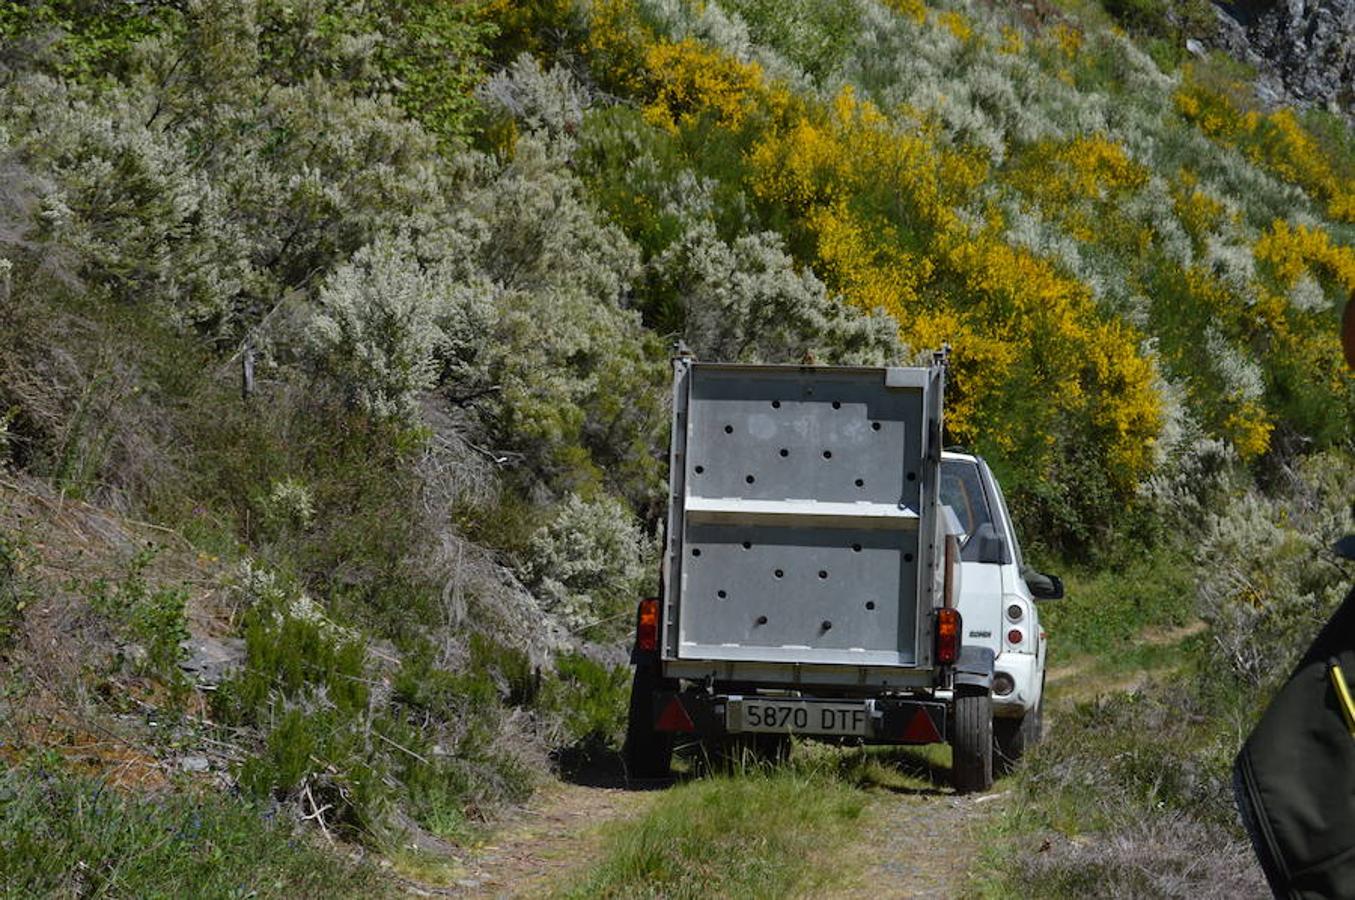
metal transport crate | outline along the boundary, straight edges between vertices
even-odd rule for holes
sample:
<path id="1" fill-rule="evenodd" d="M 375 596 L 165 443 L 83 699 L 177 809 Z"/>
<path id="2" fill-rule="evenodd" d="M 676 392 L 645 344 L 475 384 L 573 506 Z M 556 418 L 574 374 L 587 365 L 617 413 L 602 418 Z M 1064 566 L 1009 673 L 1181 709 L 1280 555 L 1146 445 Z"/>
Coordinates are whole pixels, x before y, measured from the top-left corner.
<path id="1" fill-rule="evenodd" d="M 938 497 L 943 363 L 914 368 L 755 366 L 702 363 L 680 356 L 675 363 L 670 509 L 663 600 L 663 657 L 671 674 L 692 678 L 706 667 L 719 678 L 784 678 L 785 667 L 838 669 L 840 676 L 900 682 L 894 670 L 931 668 L 933 609 L 941 603 Z"/>

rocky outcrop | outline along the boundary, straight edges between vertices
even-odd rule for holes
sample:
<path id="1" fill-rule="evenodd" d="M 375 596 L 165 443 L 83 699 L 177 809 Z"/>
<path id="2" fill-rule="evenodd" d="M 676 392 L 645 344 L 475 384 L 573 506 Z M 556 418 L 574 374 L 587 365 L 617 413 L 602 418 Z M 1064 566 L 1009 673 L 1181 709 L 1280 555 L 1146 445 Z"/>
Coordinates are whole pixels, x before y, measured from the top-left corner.
<path id="1" fill-rule="evenodd" d="M 1215 41 L 1229 53 L 1255 67 L 1258 73 L 1256 88 L 1258 97 L 1267 105 L 1321 106 L 1355 123 L 1355 0 L 1281 0 L 1277 2 L 1246 1 L 1216 4 L 1221 26 Z"/>

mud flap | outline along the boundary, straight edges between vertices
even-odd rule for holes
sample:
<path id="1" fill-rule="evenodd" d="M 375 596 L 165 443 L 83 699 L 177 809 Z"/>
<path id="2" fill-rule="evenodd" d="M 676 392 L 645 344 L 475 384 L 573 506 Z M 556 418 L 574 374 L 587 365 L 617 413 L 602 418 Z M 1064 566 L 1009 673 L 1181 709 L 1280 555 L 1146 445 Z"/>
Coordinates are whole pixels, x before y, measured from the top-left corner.
<path id="1" fill-rule="evenodd" d="M 962 646 L 959 658 L 954 666 L 954 684 L 957 688 L 963 686 L 990 691 L 994 672 L 995 656 L 991 648 L 974 646 Z"/>

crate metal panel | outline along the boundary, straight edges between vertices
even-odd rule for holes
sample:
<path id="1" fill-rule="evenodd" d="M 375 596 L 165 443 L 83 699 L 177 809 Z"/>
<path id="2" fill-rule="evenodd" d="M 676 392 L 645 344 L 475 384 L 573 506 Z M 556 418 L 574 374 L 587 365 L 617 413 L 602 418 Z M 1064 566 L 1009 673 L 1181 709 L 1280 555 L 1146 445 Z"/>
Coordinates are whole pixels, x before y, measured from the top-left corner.
<path id="1" fill-rule="evenodd" d="M 687 525 L 687 579 L 684 587 L 681 656 L 701 655 L 701 648 L 719 647 L 723 658 L 769 659 L 776 650 L 799 662 L 843 662 L 844 653 L 861 664 L 898 664 L 900 644 L 911 646 L 915 618 L 916 532 L 849 528 L 707 525 Z"/>
<path id="2" fill-rule="evenodd" d="M 889 388 L 883 383 L 882 370 L 803 370 L 738 372 L 696 366 L 690 392 L 686 478 L 690 496 L 712 498 L 731 497 L 768 500 L 811 499 L 822 502 L 874 502 L 917 507 L 923 391 L 915 388 Z"/>
<path id="3" fill-rule="evenodd" d="M 929 649 L 917 646 L 931 612 L 931 579 L 923 576 L 934 548 L 919 526 L 928 516 L 928 421 L 931 369 L 714 366 L 680 358 L 675 364 L 673 490 L 666 561 L 665 645 L 667 658 L 816 665 L 911 666 L 929 663 Z"/>

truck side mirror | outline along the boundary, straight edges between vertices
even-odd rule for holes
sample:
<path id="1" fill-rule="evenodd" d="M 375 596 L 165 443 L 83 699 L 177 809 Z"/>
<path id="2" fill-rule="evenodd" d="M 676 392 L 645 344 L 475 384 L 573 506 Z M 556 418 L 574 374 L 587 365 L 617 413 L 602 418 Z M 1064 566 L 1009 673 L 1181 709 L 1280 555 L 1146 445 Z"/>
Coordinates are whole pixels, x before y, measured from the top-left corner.
<path id="1" fill-rule="evenodd" d="M 976 562 L 987 563 L 1003 564 L 1006 560 L 1006 551 L 1005 542 L 992 523 L 986 522 L 979 526 L 972 538 L 976 545 Z"/>
<path id="2" fill-rule="evenodd" d="M 1042 577 L 1027 581 L 1027 585 L 1033 598 L 1037 600 L 1053 600 L 1062 599 L 1065 594 L 1063 582 L 1059 576 L 1050 574 L 1041 573 Z"/>

